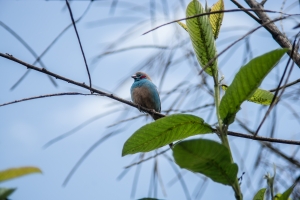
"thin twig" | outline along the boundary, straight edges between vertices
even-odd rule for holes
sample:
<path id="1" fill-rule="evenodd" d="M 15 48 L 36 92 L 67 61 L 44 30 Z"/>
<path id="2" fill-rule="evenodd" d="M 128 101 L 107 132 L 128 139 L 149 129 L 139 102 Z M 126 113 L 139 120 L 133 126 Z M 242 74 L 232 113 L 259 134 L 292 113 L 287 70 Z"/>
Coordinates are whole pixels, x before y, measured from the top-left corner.
<path id="1" fill-rule="evenodd" d="M 140 174 L 141 166 L 143 165 L 138 165 L 135 172 L 133 181 L 132 186 L 131 195 L 130 195 L 132 199 L 133 197 L 134 199 L 136 190 L 138 183 L 138 179 Z M 139 157 L 140 157 L 140 160 L 142 160 L 145 154 L 143 153 L 141 153 Z"/>
<path id="2" fill-rule="evenodd" d="M 273 144 L 271 144 L 263 141 L 259 142 L 264 146 L 261 147 L 266 147 L 271 150 L 276 154 L 283 158 L 287 161 L 297 166 L 298 167 L 300 167 L 300 165 L 299 161 L 294 159 L 293 157 L 289 157 L 289 156 L 282 152 L 278 149 L 273 146 L 271 145 Z M 241 127 L 247 131 L 251 134 L 254 135 L 254 131 L 250 130 L 245 124 L 238 120 L 239 123 Z M 257 160 L 256 165 L 257 166 L 260 160 L 264 157 L 259 154 L 260 155 L 260 159 Z M 258 136 L 254 137 L 256 138 L 260 137 Z M 257 139 L 253 139 L 255 140 Z"/>
<path id="3" fill-rule="evenodd" d="M 122 120 L 108 126 L 106 127 L 109 128 L 110 128 L 114 126 L 119 125 L 122 123 L 133 120 L 139 118 L 143 116 L 146 116 L 146 114 L 142 114 L 140 115 L 126 119 Z"/>
<path id="4" fill-rule="evenodd" d="M 91 152 L 103 142 L 112 136 L 114 136 L 116 134 L 121 132 L 123 130 L 121 129 L 117 130 L 116 130 L 104 136 L 94 143 L 81 157 L 74 166 L 65 179 L 63 183 L 63 186 L 66 186 L 70 179 L 78 168 L 83 162 L 90 154 Z"/>
<path id="5" fill-rule="evenodd" d="M 230 12 L 253 11 L 260 11 L 272 13 L 283 13 L 281 14 L 290 16 L 295 15 L 300 15 L 298 14 L 290 14 L 284 13 L 277 11 L 268 10 L 260 9 L 242 9 L 244 10 L 238 9 L 229 9 L 231 10 L 226 10 L 212 11 L 208 13 L 204 13 L 195 15 L 188 17 L 183 18 L 166 23 L 158 26 L 142 34 L 143 35 L 147 34 L 157 29 L 170 24 L 185 20 L 187 20 L 202 16 L 215 14 L 222 13 Z"/>
<path id="6" fill-rule="evenodd" d="M 100 114 L 93 117 L 85 121 L 69 131 L 66 132 L 52 139 L 46 143 L 43 147 L 43 148 L 47 148 L 55 143 L 56 143 L 61 140 L 73 134 L 86 126 L 95 121 L 103 117 L 105 117 L 110 114 L 120 111 L 120 109 L 114 109 L 116 110 L 111 110 Z"/>
<path id="7" fill-rule="evenodd" d="M 230 1 L 236 5 L 236 6 L 242 10 L 252 18 L 256 21 L 261 24 L 261 19 L 257 18 L 256 16 L 251 13 L 238 2 L 234 0 L 232 0 Z"/>
<path id="8" fill-rule="evenodd" d="M 163 155 L 169 162 L 175 173 L 176 174 L 177 174 L 179 181 L 185 194 L 187 200 L 190 200 L 191 199 L 189 191 L 184 180 L 182 176 L 178 175 L 180 174 L 178 169 L 177 168 L 177 164 L 176 166 L 174 162 L 167 154 L 163 154 Z"/>
<path id="9" fill-rule="evenodd" d="M 272 92 L 275 92 L 276 90 L 280 90 L 284 88 L 286 88 L 296 84 L 300 82 L 300 79 L 298 79 L 292 82 L 282 86 L 278 88 L 275 88 L 268 91 Z"/>
<path id="10" fill-rule="evenodd" d="M 276 101 L 277 97 L 277 95 L 279 100 L 280 98 L 283 93 L 285 89 L 285 87 L 284 87 L 279 96 L 278 97 L 279 90 L 279 89 L 276 90 L 274 96 L 270 105 L 262 120 L 257 129 L 254 135 L 255 136 L 257 135 L 259 131 L 269 114 L 273 108 L 277 103 L 279 101 Z M 278 87 L 276 88 L 280 88 L 280 86 L 282 83 L 288 68 L 290 63 L 292 59 L 295 48 L 297 37 L 298 36 L 296 36 L 293 43 L 291 56 L 289 58 L 283 73 L 280 82 L 279 80 Z M 289 73 L 287 78 L 286 81 L 286 83 L 290 75 L 293 68 L 293 62 L 290 68 L 290 73 Z"/>
<path id="11" fill-rule="evenodd" d="M 93 94 L 86 94 L 75 92 L 66 92 L 68 93 L 63 93 L 49 94 L 37 96 L 26 98 L 18 100 L 16 100 L 14 101 L 1 104 L 0 103 L 0 107 L 16 103 L 19 103 L 25 101 L 36 99 L 50 97 L 58 96 L 73 95 L 85 95 L 83 96 L 91 95 L 95 95 Z"/>
<path id="12" fill-rule="evenodd" d="M 131 164 L 127 166 L 123 167 L 126 169 L 136 165 L 138 165 L 144 162 L 154 158 L 162 154 L 163 154 L 169 150 L 171 149 L 169 148 L 156 154 L 147 158 Z"/>
<path id="13" fill-rule="evenodd" d="M 0 22 L 0 26 L 1 26 L 5 29 L 21 43 L 33 56 L 36 60 L 33 64 L 33 65 L 39 62 L 42 67 L 46 68 L 45 64 L 42 61 L 38 56 L 34 50 L 32 49 L 30 45 L 26 43 L 24 39 L 23 39 L 14 31 L 11 28 L 1 21 Z M 23 80 L 25 77 L 30 71 L 28 69 L 23 76 L 19 79 L 20 80 L 9 89 L 12 90 L 18 85 L 19 81 Z M 56 87 L 58 86 L 54 79 L 50 76 L 48 76 L 53 85 Z"/>
<path id="14" fill-rule="evenodd" d="M 73 25 L 73 26 L 75 30 L 76 34 L 80 47 L 84 60 L 86 68 L 88 74 L 89 82 L 90 87 L 92 87 L 91 77 L 90 74 L 88 66 L 86 59 L 85 54 L 83 50 L 83 49 L 80 39 L 76 26 L 76 25 L 73 15 L 71 8 L 69 4 L 68 0 L 66 0 L 66 4 L 68 8 L 70 15 Z"/>
<path id="15" fill-rule="evenodd" d="M 268 142 L 277 143 L 285 144 L 300 145 L 300 141 L 290 140 L 279 139 L 275 138 L 271 138 L 256 136 L 249 135 L 247 134 L 243 134 L 231 131 L 228 131 L 228 135 L 238 137 L 250 139 L 255 140 Z"/>
<path id="16" fill-rule="evenodd" d="M 166 49 L 170 49 L 166 46 L 150 45 L 140 45 L 138 46 L 134 46 L 120 49 L 108 51 L 104 52 L 101 54 L 95 57 L 92 62 L 93 63 L 97 60 L 95 59 L 99 59 L 103 57 L 111 54 L 123 52 L 125 51 L 137 49 L 150 48 Z"/>

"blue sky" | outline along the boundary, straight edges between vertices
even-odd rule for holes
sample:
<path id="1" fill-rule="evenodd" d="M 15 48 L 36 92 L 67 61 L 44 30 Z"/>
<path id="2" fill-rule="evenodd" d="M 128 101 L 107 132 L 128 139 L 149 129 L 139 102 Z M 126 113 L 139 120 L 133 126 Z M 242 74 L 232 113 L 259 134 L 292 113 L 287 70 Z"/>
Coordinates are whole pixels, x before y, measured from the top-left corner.
<path id="1" fill-rule="evenodd" d="M 138 110 L 102 96 L 61 96 L 28 101 L 0 107 L 0 170 L 12 167 L 27 166 L 37 166 L 43 171 L 42 175 L 32 175 L 2 183 L 0 187 L 18 187 L 17 191 L 10 198 L 14 200 L 29 199 L 33 200 L 96 199 L 136 199 L 154 195 L 154 189 L 149 192 L 151 178 L 154 164 L 153 160 L 145 162 L 140 169 L 140 175 L 134 197 L 131 196 L 136 167 L 131 168 L 121 181 L 116 179 L 137 155 L 121 157 L 122 147 L 127 138 L 142 125 L 152 122 L 150 118 L 143 117 L 108 128 L 112 124 L 141 114 Z M 180 4 L 167 1 L 169 10 L 164 12 L 161 1 L 155 2 L 156 10 L 155 14 L 156 20 L 151 23 L 151 2 L 120 1 L 114 13 L 110 9 L 111 1 L 95 1 L 91 6 L 88 12 L 77 26 L 91 72 L 93 86 L 130 101 L 129 89 L 133 81 L 130 77 L 149 56 L 154 55 L 163 47 L 170 48 L 180 40 L 188 40 L 188 34 L 175 24 L 166 26 L 144 36 L 141 34 L 153 27 L 186 16 Z M 22 37 L 39 56 L 64 28 L 70 24 L 71 20 L 64 1 L 0 1 L 0 20 Z M 18 64 L 0 57 L 0 104 L 29 97 L 64 92 L 80 92 L 88 94 L 90 92 L 70 84 L 57 80 L 58 87 L 54 87 L 46 75 L 31 71 L 21 84 L 13 90 L 9 90 L 28 69 Z M 250 200 L 258 189 L 267 186 L 262 176 L 268 172 L 272 172 L 272 162 L 283 167 L 288 165 L 281 159 L 261 149 L 257 142 L 243 139 L 230 137 L 235 159 L 240 167 L 239 175 L 245 171 L 242 186 L 245 198 Z M 180 101 L 180 94 L 170 95 L 167 99 L 165 94 L 185 79 L 190 85 L 200 83 L 200 77 L 195 75 L 193 64 L 188 61 L 171 66 L 165 79 L 161 80 L 164 62 L 158 55 L 152 58 L 153 67 L 144 69 L 160 89 L 162 100 L 162 110 L 166 111 L 177 98 L 177 109 L 188 109 L 203 105 L 212 100 L 205 92 L 193 95 L 190 101 Z M 89 83 L 83 60 L 73 27 L 70 27 L 59 39 L 41 60 L 48 70 L 77 81 Z M 258 25 L 250 17 L 241 13 L 226 13 L 217 45 L 219 51 Z M 169 182 L 176 178 L 176 173 L 166 158 L 161 156 L 158 160 L 159 170 L 166 188 L 166 198 L 158 185 L 156 196 L 161 199 L 186 199 L 179 180 L 170 186 Z M 280 104 L 277 111 L 278 115 L 274 137 L 286 139 L 299 140 L 299 123 L 287 107 Z M 34 56 L 14 37 L 4 28 L 0 26 L 0 52 L 9 54 L 28 63 L 34 63 Z M 219 58 L 221 72 L 225 77 L 224 83 L 230 83 L 243 62 L 244 56 L 244 42 L 236 50 Z M 280 47 L 265 30 L 260 30 L 251 35 L 250 42 L 254 57 Z M 255 130 L 266 109 L 246 101 L 237 115 Z M 203 199 L 232 199 L 233 193 L 230 187 L 209 181 L 201 191 Z M 118 131 L 116 135 L 101 144 L 83 162 L 66 186 L 62 187 L 63 182 L 74 165 L 91 146 L 102 137 L 113 131 Z M 116 110 L 116 112 L 99 119 L 66 138 L 45 149 L 43 145 L 58 136 L 71 130 L 83 122 L 103 113 Z M 279 73 L 283 71 L 287 57 L 285 56 L 282 61 L 268 76 L 261 87 L 269 89 L 275 88 Z M 184 170 L 183 177 L 191 194 L 200 187 L 203 176 L 198 176 Z M 103 52 L 140 45 L 155 45 L 161 48 L 141 48 L 108 55 L 100 60 L 94 59 Z M 73 1 L 71 6 L 75 20 L 82 14 L 90 3 L 86 1 Z M 174 60 L 181 57 L 185 49 L 193 49 L 188 42 L 176 50 L 165 49 L 165 56 L 174 55 Z M 296 35 L 297 31 L 292 29 L 298 19 L 283 21 L 284 31 L 290 36 Z M 194 113 L 211 124 L 215 123 L 215 118 L 210 118 L 209 108 Z M 295 151 L 296 145 L 273 145 L 289 155 Z M 282 102 L 291 106 L 299 113 L 299 102 L 287 97 Z M 264 8 L 279 11 L 282 2 L 272 3 L 268 1 Z M 257 170 L 253 170 L 255 159 L 260 150 L 264 158 Z M 267 137 L 271 128 L 271 120 L 265 123 L 260 134 Z M 290 78 L 290 82 L 299 78 L 299 68 L 295 67 Z M 293 182 L 290 173 L 282 173 L 288 185 Z M 231 130 L 246 133 L 237 124 L 233 124 Z M 225 1 L 225 7 L 228 9 L 236 7 L 229 1 Z M 299 13 L 298 7 L 294 6 L 288 13 Z M 126 30 L 130 37 L 120 39 Z M 207 135 L 206 138 L 218 140 L 215 135 Z M 145 157 L 152 156 L 155 152 L 149 152 Z M 293 2 L 286 2 L 286 9 Z M 211 6 L 215 1 L 207 1 Z M 167 155 L 172 158 L 170 150 Z M 279 184 L 281 190 L 285 186 Z M 114 46 L 109 45 L 116 41 Z M 41 67 L 39 63 L 35 65 Z"/>

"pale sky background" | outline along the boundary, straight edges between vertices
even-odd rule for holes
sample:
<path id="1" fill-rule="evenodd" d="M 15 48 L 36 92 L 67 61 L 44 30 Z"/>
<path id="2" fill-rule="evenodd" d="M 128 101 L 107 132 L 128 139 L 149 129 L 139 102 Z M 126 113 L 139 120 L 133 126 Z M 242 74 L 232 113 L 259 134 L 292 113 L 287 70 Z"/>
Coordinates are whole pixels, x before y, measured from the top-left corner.
<path id="1" fill-rule="evenodd" d="M 140 114 L 138 110 L 108 98 L 99 96 L 60 96 L 29 101 L 0 107 L 0 171 L 11 167 L 30 166 L 37 166 L 43 171 L 42 175 L 36 174 L 1 183 L 0 187 L 17 187 L 16 192 L 9 198 L 13 200 L 31 200 L 134 199 L 149 197 L 154 197 L 154 193 L 149 193 L 150 184 L 154 163 L 153 159 L 143 163 L 134 197 L 131 194 L 136 167 L 132 168 L 120 181 L 116 179 L 137 155 L 121 157 L 123 144 L 132 133 L 143 125 L 152 121 L 144 117 L 131 122 L 126 122 L 112 128 L 106 127 L 117 122 Z M 137 49 L 109 55 L 97 62 L 92 62 L 95 57 L 104 52 L 110 42 L 118 41 L 113 50 L 139 45 L 157 45 L 169 47 L 176 42 L 176 37 L 188 38 L 188 34 L 176 24 L 168 25 L 144 36 L 141 34 L 153 27 L 185 16 L 184 11 L 177 1 L 155 1 L 157 19 L 151 26 L 150 13 L 150 1 L 129 1 L 120 1 L 113 15 L 110 11 L 111 1 L 99 1 L 93 2 L 87 14 L 77 25 L 80 37 L 91 72 L 93 86 L 102 90 L 107 91 L 125 99 L 130 99 L 130 87 L 133 81 L 130 77 L 136 70 L 137 65 L 160 49 Z M 0 3 L 0 20 L 17 33 L 39 56 L 63 29 L 70 24 L 71 20 L 64 1 L 2 1 Z M 13 84 L 26 72 L 26 67 L 0 57 L 0 104 L 29 97 L 62 92 L 90 92 L 62 81 L 55 80 L 59 87 L 55 88 L 44 74 L 32 71 L 16 89 L 10 90 Z M 42 59 L 48 70 L 76 81 L 89 83 L 84 63 L 73 27 L 70 27 L 59 39 Z M 239 166 L 239 176 L 246 171 L 241 187 L 244 193 L 245 200 L 252 199 L 257 190 L 267 185 L 262 175 L 272 171 L 271 163 L 284 165 L 283 161 L 274 156 L 269 157 L 265 165 L 253 171 L 256 154 L 261 150 L 257 141 L 229 137 L 236 162 Z M 226 13 L 217 45 L 219 52 L 258 24 L 242 12 Z M 169 184 L 176 176 L 172 165 L 163 157 L 158 157 L 159 172 L 162 177 L 167 195 L 164 195 L 159 184 L 156 197 L 160 199 L 180 200 L 186 198 L 179 181 Z M 280 113 L 274 138 L 300 140 L 300 124 L 286 107 L 279 105 L 277 112 Z M 0 25 L 0 52 L 9 54 L 28 63 L 33 63 L 35 59 L 29 51 L 14 37 Z M 169 70 L 160 91 L 167 92 L 183 80 L 193 83 L 199 82 L 199 77 L 191 75 L 187 62 L 182 62 Z M 254 57 L 280 47 L 265 30 L 259 30 L 252 35 L 250 41 Z M 243 62 L 244 50 L 244 42 L 240 46 L 224 65 L 220 64 L 222 73 L 225 77 L 224 83 L 229 84 Z M 202 199 L 234 199 L 234 194 L 230 187 L 209 181 L 201 190 Z M 254 130 L 266 109 L 253 103 L 245 102 L 237 116 L 247 120 Z M 86 126 L 69 137 L 45 149 L 42 146 L 52 139 L 74 128 L 85 121 L 102 113 L 118 109 L 116 113 L 106 116 Z M 116 130 L 121 131 L 96 148 L 83 162 L 65 187 L 61 185 L 72 168 L 84 153 L 98 140 L 105 135 Z M 184 179 L 192 199 L 196 199 L 194 193 L 200 188 L 203 176 L 197 176 L 184 170 Z M 275 87 L 278 79 L 277 73 L 283 71 L 287 59 L 285 55 L 281 63 L 273 70 L 262 84 L 262 88 L 271 89 Z M 89 1 L 73 1 L 71 6 L 75 20 L 81 16 L 89 4 Z M 283 21 L 284 30 L 289 37 L 296 35 L 298 30 L 292 30 L 299 18 Z M 162 71 L 158 64 L 148 72 L 156 86 L 160 84 L 161 74 L 155 72 Z M 288 13 L 299 13 L 298 1 L 287 0 L 285 6 Z M 283 1 L 269 1 L 265 5 L 266 9 L 279 11 Z M 209 118 L 209 109 L 195 113 L 211 124 L 215 123 L 215 118 Z M 290 156 L 297 146 L 273 144 Z M 192 108 L 206 104 L 207 100 L 204 94 L 195 105 L 183 104 L 181 108 Z M 162 111 L 167 110 L 176 97 L 174 95 L 162 102 Z M 300 73 L 299 68 L 295 67 L 290 78 L 290 82 L 299 78 Z M 261 137 L 270 130 L 270 121 L 267 121 L 260 132 Z M 285 100 L 300 114 L 299 102 Z M 117 41 L 126 30 L 131 30 L 130 37 L 126 40 Z M 286 178 L 287 186 L 278 185 L 281 191 L 294 181 L 287 175 L 281 174 Z M 168 17 L 163 16 L 162 2 L 168 2 Z M 229 130 L 245 133 L 237 124 L 233 124 Z M 225 9 L 237 8 L 229 1 L 225 1 Z M 216 140 L 219 138 L 211 134 L 204 137 Z M 218 60 L 223 63 L 227 58 L 223 56 Z M 175 57 L 181 57 L 180 52 L 176 51 Z M 150 151 L 145 158 L 155 154 Z M 208 0 L 210 7 L 215 1 Z M 144 23 L 144 26 L 137 26 L 136 23 Z M 179 36 L 173 33 L 178 28 Z M 183 1 L 185 8 L 189 1 Z M 191 48 L 191 43 L 184 46 Z M 167 155 L 172 158 L 170 150 Z M 176 165 L 175 170 L 181 171 Z M 292 88 L 299 89 L 299 85 Z M 295 175 L 300 175 L 298 170 Z"/>

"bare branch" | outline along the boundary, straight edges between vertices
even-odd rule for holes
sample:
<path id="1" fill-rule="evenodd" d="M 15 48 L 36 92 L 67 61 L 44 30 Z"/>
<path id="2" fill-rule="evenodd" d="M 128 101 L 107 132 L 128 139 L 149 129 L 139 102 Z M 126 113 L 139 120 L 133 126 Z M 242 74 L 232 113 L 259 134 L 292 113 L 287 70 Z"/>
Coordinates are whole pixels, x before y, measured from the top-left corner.
<path id="1" fill-rule="evenodd" d="M 231 131 L 228 131 L 228 135 L 238 137 L 250 139 L 260 141 L 262 141 L 276 143 L 289 144 L 296 145 L 300 145 L 300 141 L 291 140 L 287 140 L 272 138 L 262 137 L 258 136 L 254 136 L 246 134 L 243 134 Z"/>
<path id="2" fill-rule="evenodd" d="M 300 55 L 297 51 L 293 50 L 294 51 L 292 55 L 292 45 L 288 38 L 283 34 L 280 31 L 277 27 L 272 21 L 263 9 L 263 5 L 262 5 L 254 0 L 245 0 L 248 5 L 253 9 L 255 9 L 254 11 L 259 18 L 260 18 L 262 22 L 261 24 L 264 24 L 264 28 L 269 32 L 277 43 L 283 48 L 287 48 L 289 49 L 288 53 L 290 57 L 291 56 L 295 63 L 300 67 Z"/>
<path id="3" fill-rule="evenodd" d="M 81 129 L 95 121 L 101 119 L 99 118 L 106 117 L 108 115 L 119 111 L 121 109 L 114 109 L 116 110 L 111 110 L 95 116 L 85 121 L 74 128 L 52 139 L 46 143 L 43 147 L 43 148 L 47 148 L 57 142 L 65 138 L 70 136 Z"/>
<path id="4" fill-rule="evenodd" d="M 271 92 L 275 92 L 277 90 L 281 90 L 281 89 L 289 87 L 296 84 L 300 82 L 300 79 L 298 79 L 294 81 L 285 85 L 281 86 L 281 87 L 269 90 Z"/>
<path id="5" fill-rule="evenodd" d="M 84 94 L 76 92 L 69 92 L 67 93 L 61 93 L 51 94 L 43 95 L 27 98 L 22 99 L 13 101 L 12 102 L 8 102 L 3 104 L 0 104 L 0 107 L 12 104 L 21 102 L 35 99 L 50 97 L 58 96 L 73 95 L 85 95 L 83 96 L 91 95 L 95 95 L 93 94 Z"/>
<path id="6" fill-rule="evenodd" d="M 239 3 L 237 1 L 233 0 L 230 1 L 233 2 L 236 6 L 242 10 L 252 18 L 256 21 L 261 24 L 261 20 L 251 13 Z"/>
<path id="7" fill-rule="evenodd" d="M 83 56 L 86 68 L 88 74 L 89 82 L 90 87 L 92 87 L 91 77 L 90 74 L 88 66 L 86 59 L 85 54 L 83 50 L 83 49 L 80 39 L 76 26 L 76 25 L 73 15 L 71 8 L 69 4 L 68 0 L 66 0 L 66 4 L 68 8 L 72 22 L 73 26 L 75 30 L 76 35 L 80 46 L 81 52 Z"/>
<path id="8" fill-rule="evenodd" d="M 291 15 L 299 15 L 297 14 L 288 14 L 276 11 L 261 9 L 242 9 L 244 10 L 238 9 L 229 9 L 231 10 L 226 10 L 212 11 L 208 13 L 204 13 L 195 15 L 189 17 L 183 18 L 166 23 L 156 27 L 142 34 L 143 35 L 147 34 L 157 29 L 170 24 L 185 20 L 191 19 L 202 16 L 214 14 L 230 12 L 239 12 L 244 11 L 242 12 L 249 11 L 259 11 L 273 13 L 281 13 L 281 14 L 290 16 Z"/>
<path id="9" fill-rule="evenodd" d="M 101 95 L 101 96 L 105 96 L 109 98 L 113 99 L 131 106 L 137 108 L 142 111 L 153 115 L 153 114 L 157 116 L 163 117 L 166 116 L 162 114 L 150 109 L 145 108 L 134 103 L 118 97 L 112 94 L 109 94 L 107 93 L 94 88 L 90 87 L 84 83 L 80 83 L 67 78 L 54 73 L 47 70 L 46 69 L 37 67 L 24 62 L 12 56 L 12 55 L 0 53 L 0 56 L 18 63 L 30 69 L 49 75 L 56 78 L 78 86 L 89 90 L 95 93 L 97 93 Z"/>
<path id="10" fill-rule="evenodd" d="M 91 152 L 103 142 L 107 140 L 109 138 L 121 132 L 122 129 L 118 129 L 120 130 L 116 130 L 104 136 L 94 143 L 81 157 L 77 162 L 70 172 L 69 173 L 65 179 L 63 183 L 63 186 L 66 186 L 68 182 L 78 168 L 83 162 L 90 154 Z"/>
<path id="11" fill-rule="evenodd" d="M 279 96 L 278 93 L 279 93 L 279 89 L 276 90 L 274 96 L 270 105 L 262 120 L 257 129 L 254 135 L 255 136 L 257 135 L 261 127 L 269 114 L 273 108 L 274 107 L 277 105 L 277 100 L 276 102 L 277 95 L 279 100 L 285 90 L 285 86 L 282 91 L 281 89 Z M 292 51 L 291 51 L 292 53 L 290 57 L 289 58 L 283 73 L 281 78 L 278 84 L 278 87 L 276 88 L 280 88 L 281 83 L 282 83 L 288 68 L 292 57 L 293 57 L 293 55 L 295 48 L 297 37 L 295 37 L 293 44 Z M 284 84 L 285 85 L 286 85 L 289 77 L 292 71 L 294 65 L 294 61 L 291 65 L 289 73 Z"/>
<path id="12" fill-rule="evenodd" d="M 92 92 L 100 94 L 101 96 L 105 96 L 128 105 L 139 109 L 142 111 L 153 115 L 153 114 L 161 117 L 165 117 L 165 115 L 160 113 L 158 113 L 150 109 L 145 108 L 126 100 L 113 95 L 114 94 L 109 94 L 91 87 L 87 86 L 86 84 L 77 82 L 59 75 L 58 75 L 43 68 L 39 68 L 37 67 L 24 62 L 10 55 L 6 54 L 0 53 L 0 56 L 18 63 L 36 71 L 52 76 L 56 78 L 67 82 L 92 91 Z M 265 141 L 270 142 L 274 142 L 278 143 L 289 144 L 300 145 L 300 141 L 286 140 L 276 139 L 274 138 L 256 137 L 244 134 L 229 131 L 228 134 L 229 135 L 255 140 Z M 213 131 L 216 132 L 216 130 Z"/>
<path id="13" fill-rule="evenodd" d="M 131 164 L 127 166 L 125 166 L 125 169 L 129 168 L 133 166 L 138 165 L 142 163 L 158 156 L 165 153 L 166 152 L 172 148 L 169 148 L 165 150 L 155 154 L 156 155 L 151 156 L 147 158 Z"/>
<path id="14" fill-rule="evenodd" d="M 46 67 L 42 61 L 41 61 L 36 52 L 32 49 L 30 45 L 26 43 L 24 39 L 23 39 L 14 31 L 11 28 L 1 21 L 0 22 L 0 26 L 1 26 L 5 29 L 21 43 L 34 57 L 36 60 L 34 64 L 38 62 L 39 62 L 42 67 L 46 68 Z M 26 76 L 29 72 L 29 70 L 27 70 L 23 76 L 9 89 L 12 90 L 26 77 Z M 58 86 L 54 79 L 50 76 L 48 76 L 53 85 L 56 87 Z"/>

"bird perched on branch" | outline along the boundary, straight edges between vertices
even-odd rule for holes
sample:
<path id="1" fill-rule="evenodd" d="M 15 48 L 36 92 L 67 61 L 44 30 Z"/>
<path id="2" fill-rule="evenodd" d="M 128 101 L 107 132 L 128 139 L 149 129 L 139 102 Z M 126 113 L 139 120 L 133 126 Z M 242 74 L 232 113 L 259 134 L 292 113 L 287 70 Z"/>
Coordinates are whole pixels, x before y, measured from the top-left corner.
<path id="1" fill-rule="evenodd" d="M 145 73 L 141 72 L 137 72 L 137 73 L 131 76 L 134 80 L 134 82 L 131 87 L 131 98 L 133 102 L 141 106 L 146 108 L 155 110 L 156 112 L 160 112 L 161 110 L 161 105 L 160 98 L 158 93 L 157 88 L 152 82 L 149 76 Z M 155 120 L 160 118 L 159 116 L 152 114 L 152 118 Z"/>

